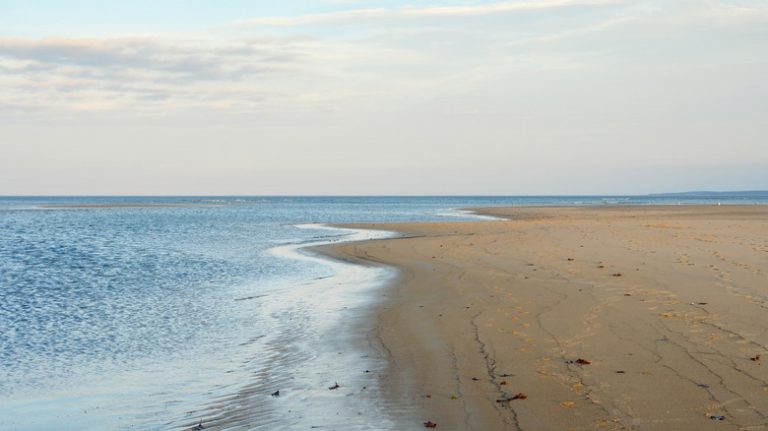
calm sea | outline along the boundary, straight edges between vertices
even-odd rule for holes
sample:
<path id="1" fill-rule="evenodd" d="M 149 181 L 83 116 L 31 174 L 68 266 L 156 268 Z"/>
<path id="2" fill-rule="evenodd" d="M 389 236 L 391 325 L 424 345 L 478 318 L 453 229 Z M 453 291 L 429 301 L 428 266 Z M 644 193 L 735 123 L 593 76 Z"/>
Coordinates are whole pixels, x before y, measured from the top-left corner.
<path id="1" fill-rule="evenodd" d="M 295 429 L 323 426 L 333 429 L 392 429 L 394 411 L 400 419 L 419 416 L 406 406 L 382 404 L 374 375 L 387 364 L 367 338 L 366 316 L 377 299 L 387 295 L 382 282 L 393 274 L 385 268 L 360 268 L 324 260 L 300 251 L 303 245 L 383 235 L 323 228 L 322 224 L 473 219 L 458 208 L 515 205 L 565 205 L 715 203 L 768 203 L 768 197 L 721 196 L 709 197 L 317 197 L 0 197 L 0 429 L 40 430 L 181 429 L 200 422 L 212 429 L 225 422 L 233 429 Z M 327 389 L 339 382 L 339 391 Z"/>

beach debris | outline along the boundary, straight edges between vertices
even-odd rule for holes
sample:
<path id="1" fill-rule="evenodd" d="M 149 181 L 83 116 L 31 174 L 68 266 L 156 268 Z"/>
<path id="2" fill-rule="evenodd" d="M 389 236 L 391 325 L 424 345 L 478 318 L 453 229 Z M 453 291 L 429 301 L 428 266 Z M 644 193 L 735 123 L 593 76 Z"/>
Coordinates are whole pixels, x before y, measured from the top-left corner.
<path id="1" fill-rule="evenodd" d="M 475 381 L 479 381 L 480 380 L 476 377 L 472 377 L 471 380 Z"/>
<path id="2" fill-rule="evenodd" d="M 560 404 L 561 407 L 567 408 L 571 408 L 575 407 L 575 403 L 572 401 L 562 401 Z"/>
<path id="3" fill-rule="evenodd" d="M 514 375 L 509 373 L 505 373 L 500 375 L 498 376 L 504 378 L 509 377 L 513 377 Z"/>
<path id="4" fill-rule="evenodd" d="M 340 386 L 336 381 L 335 384 L 327 389 L 331 390 L 335 390 L 341 387 Z"/>
<path id="5" fill-rule="evenodd" d="M 432 395 L 429 394 L 425 395 L 425 398 L 431 398 L 431 396 Z"/>
<path id="6" fill-rule="evenodd" d="M 619 374 L 624 374 L 627 373 L 623 370 L 618 370 L 614 373 Z"/>
<path id="7" fill-rule="evenodd" d="M 597 268 L 601 269 L 605 268 L 605 266 L 601 264 L 602 265 L 598 265 Z"/>
<path id="8" fill-rule="evenodd" d="M 459 398 L 454 394 L 451 394 L 450 398 L 451 400 L 455 400 Z"/>
<path id="9" fill-rule="evenodd" d="M 711 415 L 708 417 L 712 420 L 717 421 L 723 421 L 726 419 L 724 415 Z"/>
<path id="10" fill-rule="evenodd" d="M 708 305 L 708 302 L 698 302 L 697 305 L 700 305 L 705 306 L 703 305 Z"/>
<path id="11" fill-rule="evenodd" d="M 615 277 L 621 277 L 622 275 L 622 273 L 618 272 L 617 273 L 613 273 L 612 276 Z"/>
<path id="12" fill-rule="evenodd" d="M 506 395 L 501 398 L 496 400 L 497 403 L 501 403 L 510 402 L 516 400 L 524 400 L 528 398 L 528 396 L 521 392 L 511 396 L 510 395 Z"/>
<path id="13" fill-rule="evenodd" d="M 427 421 L 423 423 L 423 424 L 425 428 L 436 428 L 437 426 L 437 424 L 431 421 Z"/>
<path id="14" fill-rule="evenodd" d="M 701 383 L 698 383 L 697 386 L 701 388 L 707 389 L 710 388 L 710 385 Z"/>
<path id="15" fill-rule="evenodd" d="M 579 358 L 575 360 L 565 360 L 566 364 L 572 364 L 587 365 L 591 364 L 591 362 L 587 360 L 582 358 Z"/>
<path id="16" fill-rule="evenodd" d="M 576 259 L 572 258 L 569 258 L 571 257 L 567 258 L 567 261 L 573 261 Z"/>
<path id="17" fill-rule="evenodd" d="M 628 293 L 624 293 L 624 296 L 632 296 L 632 294 Z"/>
<path id="18" fill-rule="evenodd" d="M 758 354 L 754 356 L 749 358 L 751 361 L 755 362 L 760 361 L 761 357 L 761 354 Z"/>
<path id="19" fill-rule="evenodd" d="M 591 364 L 591 362 L 582 358 L 579 358 L 575 360 L 571 359 L 565 361 L 566 364 L 572 364 L 587 365 Z"/>
<path id="20" fill-rule="evenodd" d="M 507 382 L 506 381 L 502 381 L 498 384 L 501 386 L 503 385 L 507 385 Z"/>
<path id="21" fill-rule="evenodd" d="M 270 394 L 273 397 L 279 397 L 280 395 L 280 391 L 278 390 Z"/>
<path id="22" fill-rule="evenodd" d="M 205 428 L 202 423 L 202 418 L 199 423 L 199 424 L 192 428 L 192 430 L 197 431 L 205 429 Z"/>

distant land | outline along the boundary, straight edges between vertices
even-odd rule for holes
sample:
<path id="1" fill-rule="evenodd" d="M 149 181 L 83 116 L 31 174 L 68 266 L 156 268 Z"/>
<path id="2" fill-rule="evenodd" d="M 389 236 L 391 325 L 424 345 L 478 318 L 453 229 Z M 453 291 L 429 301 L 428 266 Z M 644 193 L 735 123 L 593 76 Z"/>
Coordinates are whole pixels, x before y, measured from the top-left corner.
<path id="1" fill-rule="evenodd" d="M 650 194 L 647 196 L 664 197 L 763 197 L 768 196 L 768 191 L 764 190 L 760 191 L 694 191 L 670 193 L 660 193 Z"/>

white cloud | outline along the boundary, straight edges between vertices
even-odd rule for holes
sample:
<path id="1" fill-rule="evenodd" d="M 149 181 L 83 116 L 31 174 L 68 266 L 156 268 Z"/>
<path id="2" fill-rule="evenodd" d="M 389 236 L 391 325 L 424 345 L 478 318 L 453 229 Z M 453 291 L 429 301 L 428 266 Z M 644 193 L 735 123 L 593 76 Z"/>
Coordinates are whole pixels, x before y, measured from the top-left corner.
<path id="1" fill-rule="evenodd" d="M 108 70 L 115 67 L 134 70 L 147 70 L 175 75 L 179 77 L 194 80 L 217 78 L 233 79 L 242 74 L 253 74 L 271 70 L 295 61 L 301 54 L 290 41 L 280 40 L 261 41 L 257 40 L 218 41 L 196 40 L 181 40 L 170 38 L 146 38 L 65 39 L 53 38 L 34 40 L 14 38 L 0 38 L 0 58 L 31 62 L 30 67 L 36 65 L 45 67 L 72 66 Z M 223 60 L 239 60 L 232 63 Z"/>
<path id="2" fill-rule="evenodd" d="M 148 108 L 168 103 L 183 104 L 231 105 L 235 103 L 256 103 L 281 86 L 270 85 L 277 77 L 283 79 L 299 72 L 305 55 L 305 41 L 297 39 L 253 39 L 245 38 L 230 40 L 163 37 L 120 38 L 62 39 L 57 38 L 39 39 L 0 38 L 0 80 L 6 89 L 0 96 L 0 103 L 7 106 L 18 105 L 54 108 L 99 109 L 130 106 Z"/>
<path id="3" fill-rule="evenodd" d="M 410 18 L 479 16 L 520 11 L 540 10 L 579 6 L 593 6 L 614 5 L 624 3 L 618 0 L 539 0 L 535 1 L 514 1 L 472 6 L 444 6 L 385 8 L 368 8 L 326 13 L 284 17 L 261 17 L 238 21 L 238 25 L 287 27 L 324 24 L 335 24 L 345 22 L 356 22 L 377 19 Z"/>

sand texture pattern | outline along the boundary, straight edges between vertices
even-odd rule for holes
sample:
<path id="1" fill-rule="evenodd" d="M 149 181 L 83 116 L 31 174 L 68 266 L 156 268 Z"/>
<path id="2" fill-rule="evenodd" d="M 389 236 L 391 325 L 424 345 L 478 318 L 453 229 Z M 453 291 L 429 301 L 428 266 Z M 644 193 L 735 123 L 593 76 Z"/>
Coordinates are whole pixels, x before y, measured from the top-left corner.
<path id="1" fill-rule="evenodd" d="M 403 232 L 402 238 L 338 245 L 331 253 L 346 258 L 396 266 L 402 273 L 378 313 L 377 335 L 390 356 L 390 368 L 384 382 L 387 391 L 401 403 L 414 403 L 424 411 L 424 419 L 446 430 L 768 430 L 768 206 L 671 206 L 665 207 L 547 208 L 486 209 L 481 212 L 510 219 L 502 221 L 381 225 L 365 226 Z"/>

